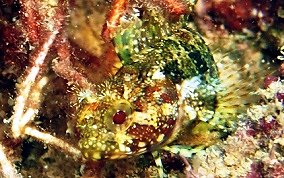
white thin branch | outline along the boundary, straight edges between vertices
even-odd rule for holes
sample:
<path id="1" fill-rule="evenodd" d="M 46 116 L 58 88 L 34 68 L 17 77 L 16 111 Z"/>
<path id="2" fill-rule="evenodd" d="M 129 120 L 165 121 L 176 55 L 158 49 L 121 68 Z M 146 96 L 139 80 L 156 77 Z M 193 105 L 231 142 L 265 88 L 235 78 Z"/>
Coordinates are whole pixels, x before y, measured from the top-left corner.
<path id="1" fill-rule="evenodd" d="M 34 62 L 33 66 L 29 69 L 26 70 L 30 70 L 29 71 L 26 77 L 24 77 L 24 81 L 20 84 L 19 83 L 18 92 L 18 96 L 16 99 L 14 109 L 15 111 L 13 116 L 12 117 L 12 128 L 13 136 L 16 138 L 20 136 L 23 128 L 21 121 L 24 114 L 25 108 L 27 103 L 27 99 L 30 93 L 32 85 L 34 84 L 35 80 L 39 73 L 39 71 L 43 63 L 50 48 L 54 41 L 57 34 L 58 34 L 58 30 L 53 30 L 55 31 L 50 32 L 45 43 L 41 46 L 38 49 L 36 55 L 32 57 L 32 61 L 34 61 Z M 33 117 L 29 119 L 32 121 Z"/>
<path id="2" fill-rule="evenodd" d="M 73 156 L 74 156 L 77 158 L 81 157 L 81 151 L 76 148 L 73 146 L 64 141 L 53 136 L 47 133 L 45 133 L 31 127 L 26 127 L 25 130 L 25 134 L 29 135 L 41 141 L 46 144 L 51 145 L 52 145 L 61 149 Z"/>
<path id="3" fill-rule="evenodd" d="M 5 152 L 5 148 L 0 144 L 0 160 L 2 176 L 4 176 L 6 178 L 19 178 L 23 177 L 19 174 L 17 174 L 17 171 L 10 161 L 8 159 L 6 156 Z"/>

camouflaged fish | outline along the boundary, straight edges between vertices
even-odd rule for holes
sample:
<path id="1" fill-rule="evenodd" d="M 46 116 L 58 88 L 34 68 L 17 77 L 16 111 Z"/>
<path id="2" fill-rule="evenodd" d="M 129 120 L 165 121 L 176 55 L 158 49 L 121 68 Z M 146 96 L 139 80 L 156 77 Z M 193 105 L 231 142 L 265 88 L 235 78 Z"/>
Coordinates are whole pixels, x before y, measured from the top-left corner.
<path id="1" fill-rule="evenodd" d="M 132 16 L 126 22 L 122 24 L 113 41 L 114 45 L 123 65 L 116 75 L 96 86 L 95 91 L 84 91 L 79 94 L 80 101 L 77 123 L 77 127 L 80 133 L 79 146 L 85 158 L 93 160 L 104 159 L 118 159 L 153 151 L 169 144 L 179 144 L 178 140 L 185 137 L 188 145 L 193 146 L 203 145 L 207 146 L 234 129 L 236 119 L 238 103 L 234 103 L 236 97 L 229 95 L 234 89 L 223 88 L 222 83 L 231 76 L 219 77 L 220 73 L 209 49 L 199 34 L 188 26 L 187 18 L 183 17 L 177 22 L 170 22 L 160 16 L 154 10 L 144 12 L 143 17 Z"/>

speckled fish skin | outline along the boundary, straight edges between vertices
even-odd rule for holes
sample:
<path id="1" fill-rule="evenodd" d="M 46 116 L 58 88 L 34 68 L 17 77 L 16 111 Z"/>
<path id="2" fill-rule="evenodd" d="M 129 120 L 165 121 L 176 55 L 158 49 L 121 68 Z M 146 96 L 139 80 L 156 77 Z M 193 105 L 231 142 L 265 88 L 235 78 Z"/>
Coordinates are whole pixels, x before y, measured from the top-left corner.
<path id="1" fill-rule="evenodd" d="M 187 27 L 185 17 L 176 23 L 170 23 L 155 14 L 156 12 L 150 11 L 144 13 L 143 20 L 136 18 L 130 20 L 128 24 L 117 33 L 114 39 L 114 44 L 123 66 L 114 77 L 97 86 L 95 91 L 81 98 L 82 102 L 78 114 L 77 127 L 80 133 L 81 138 L 79 142 L 79 146 L 84 156 L 88 159 L 117 159 L 140 154 L 146 152 L 155 150 L 164 145 L 174 140 L 183 127 L 182 124 L 189 124 L 195 122 L 206 122 L 213 118 L 215 108 L 218 79 L 218 72 L 211 53 L 204 41 L 198 33 Z M 126 116 L 125 121 L 118 124 L 114 123 L 114 115 L 121 110 Z"/>

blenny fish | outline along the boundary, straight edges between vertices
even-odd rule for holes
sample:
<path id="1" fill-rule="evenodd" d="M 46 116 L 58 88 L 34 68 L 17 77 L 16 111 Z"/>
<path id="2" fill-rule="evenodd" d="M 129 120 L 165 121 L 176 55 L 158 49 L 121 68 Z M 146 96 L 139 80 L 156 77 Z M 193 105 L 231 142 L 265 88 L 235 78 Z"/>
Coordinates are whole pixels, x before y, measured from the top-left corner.
<path id="1" fill-rule="evenodd" d="M 175 141 L 180 138 L 196 138 L 189 146 L 208 145 L 234 130 L 234 126 L 237 116 L 237 103 L 231 104 L 235 101 L 228 102 L 230 97 L 227 91 L 226 85 L 222 85 L 223 79 L 219 77 L 220 72 L 207 45 L 198 32 L 189 27 L 187 16 L 183 16 L 176 22 L 171 22 L 165 17 L 161 17 L 155 9 L 145 11 L 141 14 L 129 16 L 121 24 L 113 40 L 113 44 L 123 65 L 113 77 L 95 86 L 94 91 L 81 91 L 78 95 L 80 106 L 78 111 L 77 128 L 80 134 L 79 146 L 84 157 L 92 160 L 125 158 L 157 150 L 166 145 L 179 143 Z"/>

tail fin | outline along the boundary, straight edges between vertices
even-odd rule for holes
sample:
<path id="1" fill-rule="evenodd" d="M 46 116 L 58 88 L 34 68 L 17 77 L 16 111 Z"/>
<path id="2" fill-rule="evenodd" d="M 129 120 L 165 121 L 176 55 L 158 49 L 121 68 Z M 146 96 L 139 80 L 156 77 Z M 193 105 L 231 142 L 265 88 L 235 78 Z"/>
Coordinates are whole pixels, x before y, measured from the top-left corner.
<path id="1" fill-rule="evenodd" d="M 240 54 L 240 51 L 231 51 L 227 52 L 221 51 L 219 46 L 219 49 L 212 52 L 218 68 L 220 84 L 217 92 L 216 101 L 215 112 L 212 119 L 206 122 L 201 121 L 197 121 L 196 124 L 190 125 L 186 132 L 179 137 L 180 138 L 177 142 L 180 144 L 186 144 L 190 146 L 204 145 L 207 146 L 214 144 L 221 138 L 226 136 L 236 129 L 239 117 L 241 114 L 245 113 L 248 106 L 260 100 L 260 98 L 254 94 L 256 90 L 262 86 L 264 77 L 274 72 L 276 70 L 270 64 L 261 62 L 262 57 L 260 52 L 252 51 L 246 51 L 245 54 Z M 248 52 L 250 55 L 246 56 Z"/>
<path id="2" fill-rule="evenodd" d="M 217 95 L 217 106 L 215 112 L 214 118 L 210 121 L 210 125 L 216 125 L 225 132 L 229 132 L 234 130 L 236 126 L 238 117 L 240 114 L 245 113 L 247 107 L 253 103 L 259 101 L 259 97 L 253 93 L 263 85 L 263 79 L 269 74 L 273 73 L 273 67 L 269 64 L 262 61 L 262 56 L 260 52 L 252 51 L 254 49 L 248 49 L 244 54 L 240 55 L 240 51 L 229 52 L 225 55 L 217 51 L 213 53 L 215 61 L 216 61 L 219 73 L 220 86 L 220 90 Z"/>

